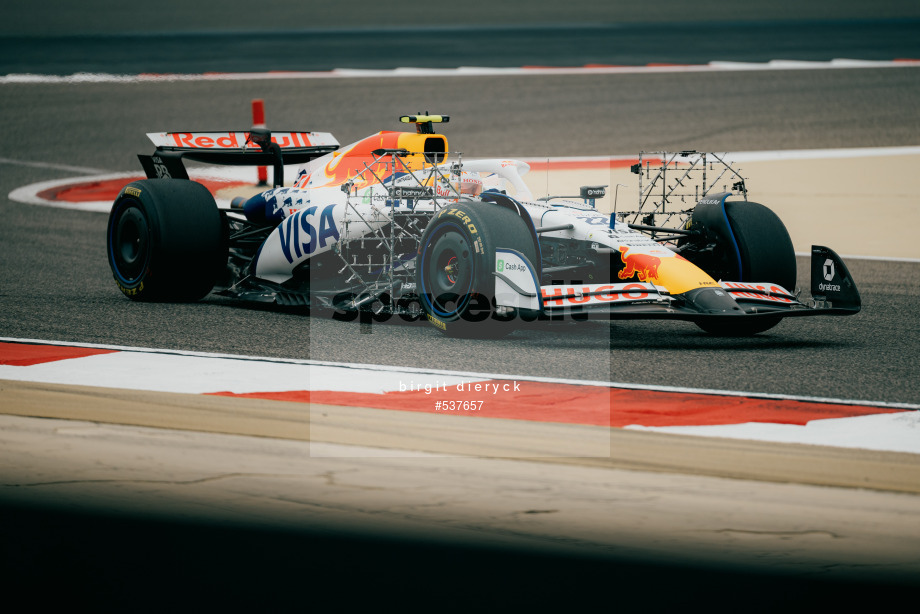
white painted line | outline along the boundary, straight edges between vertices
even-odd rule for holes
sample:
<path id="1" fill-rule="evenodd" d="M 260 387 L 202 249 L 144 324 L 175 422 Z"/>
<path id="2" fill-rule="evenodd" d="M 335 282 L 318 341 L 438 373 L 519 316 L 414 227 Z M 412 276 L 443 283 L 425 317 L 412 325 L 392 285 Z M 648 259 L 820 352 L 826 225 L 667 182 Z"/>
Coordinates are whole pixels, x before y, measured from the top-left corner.
<path id="1" fill-rule="evenodd" d="M 732 162 L 763 162 L 778 161 L 857 158 L 872 157 L 920 155 L 920 146 L 895 146 L 893 147 L 869 147 L 787 150 L 772 150 L 729 152 L 711 152 Z M 592 163 L 612 161 L 634 160 L 638 158 L 638 154 L 618 154 L 607 156 L 548 156 L 533 158 L 522 157 L 518 159 L 528 163 Z M 654 155 L 660 151 L 641 151 L 643 156 Z"/>
<path id="2" fill-rule="evenodd" d="M 391 377 L 397 375 L 406 378 L 406 382 L 415 377 L 417 382 L 432 377 L 445 378 L 459 378 L 470 381 L 493 380 L 511 380 L 624 389 L 779 400 L 788 400 L 818 403 L 881 407 L 889 409 L 920 410 L 920 404 L 877 401 L 861 399 L 847 399 L 742 391 L 637 384 L 631 383 L 554 378 L 526 375 L 471 372 L 422 368 L 414 368 L 358 363 L 346 363 L 300 359 L 290 359 L 201 352 L 86 343 L 0 337 L 0 342 L 38 344 L 113 350 L 122 352 L 167 355 L 268 363 L 276 365 L 296 365 L 312 367 L 329 367 L 350 370 L 346 379 L 350 382 L 356 381 L 370 372 L 376 373 L 374 381 L 381 381 L 376 376 Z M 291 379 L 285 381 L 286 390 L 291 390 Z M 210 365 L 204 365 L 204 369 L 210 369 Z"/>
<path id="3" fill-rule="evenodd" d="M 51 163 L 42 162 L 26 161 L 0 157 L 0 164 L 4 164 L 24 166 L 38 168 L 44 168 L 56 170 L 60 170 L 70 172 L 77 172 L 91 174 L 98 174 L 108 172 L 106 170 L 88 167 L 82 167 Z"/>
<path id="4" fill-rule="evenodd" d="M 9 193 L 8 198 L 13 201 L 31 205 L 44 206 L 80 211 L 100 213 L 109 213 L 112 206 L 112 200 L 98 201 L 68 201 L 43 198 L 40 194 L 48 190 L 86 183 L 143 177 L 144 173 L 140 169 L 135 172 L 96 174 L 80 177 L 71 177 L 40 182 L 16 188 Z M 202 180 L 212 180 L 232 182 L 241 182 L 255 186 L 258 182 L 256 167 L 223 167 L 213 166 L 209 167 L 187 169 L 191 179 Z M 229 209 L 231 202 L 227 199 L 216 198 L 217 206 L 222 209 Z M 83 169 L 75 168 L 74 170 L 92 173 L 94 169 Z M 293 168 L 289 164 L 286 169 Z"/>
<path id="5" fill-rule="evenodd" d="M 284 363 L 223 357 L 122 350 L 118 352 L 41 363 L 27 367 L 0 364 L 0 379 L 70 385 L 189 394 L 204 394 L 222 392 L 241 394 L 260 392 L 319 391 L 381 394 L 400 391 L 430 389 L 483 381 L 482 378 L 380 370 L 372 368 L 348 367 L 298 363 Z"/>
<path id="6" fill-rule="evenodd" d="M 604 388 L 689 393 L 758 399 L 775 399 L 849 405 L 868 405 L 867 415 L 842 418 L 815 418 L 802 425 L 777 424 L 771 421 L 709 426 L 644 427 L 633 424 L 624 428 L 696 435 L 867 449 L 920 454 L 920 410 L 879 414 L 880 409 L 917 410 L 920 406 L 908 404 L 859 401 L 662 386 L 653 386 L 499 374 L 478 374 L 430 369 L 410 370 L 406 368 L 307 360 L 264 358 L 174 350 L 160 350 L 109 345 L 3 338 L 0 341 L 115 350 L 109 353 L 55 360 L 28 365 L 0 365 L 0 379 L 121 389 L 196 394 L 227 392 L 238 394 L 290 393 L 300 391 L 365 393 L 373 396 L 393 392 L 446 390 L 454 385 L 481 382 L 498 386 L 497 380 L 556 383 Z"/>
<path id="7" fill-rule="evenodd" d="M 90 201 L 84 202 L 57 201 L 41 197 L 40 193 L 67 185 L 114 179 L 136 177 L 144 173 L 140 171 L 132 173 L 96 174 L 86 177 L 73 177 L 40 182 L 17 188 L 9 193 L 8 198 L 13 201 L 32 205 L 45 206 L 90 212 L 109 212 L 112 206 L 111 202 Z"/>
<path id="8" fill-rule="evenodd" d="M 751 423 L 727 425 L 650 427 L 629 425 L 626 429 L 677 434 L 763 441 L 778 443 L 832 445 L 836 447 L 856 448 L 894 452 L 920 453 L 920 412 L 906 412 L 902 413 L 885 414 L 813 420 L 804 425 L 769 423 Z"/>
<path id="9" fill-rule="evenodd" d="M 736 162 L 784 161 L 793 160 L 837 159 L 871 157 L 920 155 L 920 147 L 914 146 L 903 146 L 901 147 L 872 147 L 825 149 L 797 150 L 775 150 L 740 152 L 732 152 L 725 154 L 731 161 Z"/>
<path id="10" fill-rule="evenodd" d="M 10 74 L 0 76 L 0 84 L 47 83 L 124 83 L 147 82 L 267 80 L 360 78 L 445 77 L 529 76 L 663 73 L 794 70 L 814 70 L 866 68 L 900 68 L 920 66 L 920 60 L 879 61 L 869 60 L 836 59 L 829 61 L 772 60 L 764 63 L 718 61 L 697 65 L 610 66 L 554 67 L 476 67 L 464 66 L 453 68 L 400 67 L 392 69 L 364 69 L 338 68 L 327 71 L 290 71 L 243 73 L 175 74 L 142 74 L 78 73 L 70 75 Z"/>
<path id="11" fill-rule="evenodd" d="M 849 254 L 839 254 L 845 261 L 850 260 L 862 260 L 888 262 L 909 263 L 915 264 L 920 263 L 920 258 L 895 257 L 875 256 L 869 256 Z M 811 252 L 795 252 L 796 257 L 811 258 Z"/>
<path id="12" fill-rule="evenodd" d="M 919 263 L 920 263 L 920 259 L 916 258 L 897 258 L 893 257 L 871 256 L 849 255 L 841 255 L 842 258 L 854 260 L 865 260 L 889 262 Z"/>

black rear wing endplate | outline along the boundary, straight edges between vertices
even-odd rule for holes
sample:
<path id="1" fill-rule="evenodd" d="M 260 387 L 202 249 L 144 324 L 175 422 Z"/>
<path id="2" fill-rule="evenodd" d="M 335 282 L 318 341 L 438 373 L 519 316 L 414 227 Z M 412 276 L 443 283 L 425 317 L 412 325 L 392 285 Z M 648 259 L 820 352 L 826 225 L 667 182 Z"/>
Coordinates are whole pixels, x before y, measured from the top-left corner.
<path id="1" fill-rule="evenodd" d="M 148 178 L 159 178 L 190 179 L 183 163 L 181 154 L 177 154 L 174 152 L 167 152 L 157 149 L 153 155 L 138 154 L 138 158 L 145 173 Z"/>

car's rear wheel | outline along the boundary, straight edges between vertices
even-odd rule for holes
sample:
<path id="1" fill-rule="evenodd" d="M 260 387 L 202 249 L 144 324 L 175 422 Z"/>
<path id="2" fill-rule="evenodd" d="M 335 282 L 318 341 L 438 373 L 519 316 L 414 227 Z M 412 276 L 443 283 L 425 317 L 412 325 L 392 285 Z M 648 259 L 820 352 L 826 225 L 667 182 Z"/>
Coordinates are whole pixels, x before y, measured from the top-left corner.
<path id="1" fill-rule="evenodd" d="M 148 301 L 192 301 L 200 299 L 210 292 L 226 265 L 227 251 L 222 219 L 213 197 L 202 184 L 180 179 L 152 179 L 133 182 L 124 187 L 114 203 L 110 213 L 107 231 L 107 251 L 110 266 L 119 289 L 130 299 Z"/>
<path id="2" fill-rule="evenodd" d="M 513 314 L 499 314 L 494 306 L 495 270 L 495 252 L 498 247 L 512 249 L 527 257 L 531 263 L 537 262 L 536 248 L 530 231 L 517 213 L 502 206 L 475 201 L 467 201 L 441 210 L 428 226 L 422 236 L 417 264 L 417 283 L 422 307 L 430 323 L 449 336 L 483 338 L 497 338 L 509 333 L 513 327 Z"/>

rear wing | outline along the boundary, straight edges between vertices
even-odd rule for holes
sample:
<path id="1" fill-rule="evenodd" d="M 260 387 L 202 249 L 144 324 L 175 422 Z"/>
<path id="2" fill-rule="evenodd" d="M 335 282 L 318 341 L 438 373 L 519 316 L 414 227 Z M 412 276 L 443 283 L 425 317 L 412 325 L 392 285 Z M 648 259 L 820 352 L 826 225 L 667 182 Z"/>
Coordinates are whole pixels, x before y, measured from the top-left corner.
<path id="1" fill-rule="evenodd" d="M 288 164 L 302 164 L 338 149 L 340 144 L 329 132 L 272 132 L 267 129 L 254 128 L 249 131 L 215 132 L 167 132 L 146 134 L 157 148 L 152 155 L 137 155 L 148 178 L 166 178 L 189 179 L 182 159 L 222 165 L 261 166 L 273 165 L 275 187 L 283 185 L 283 165 Z"/>

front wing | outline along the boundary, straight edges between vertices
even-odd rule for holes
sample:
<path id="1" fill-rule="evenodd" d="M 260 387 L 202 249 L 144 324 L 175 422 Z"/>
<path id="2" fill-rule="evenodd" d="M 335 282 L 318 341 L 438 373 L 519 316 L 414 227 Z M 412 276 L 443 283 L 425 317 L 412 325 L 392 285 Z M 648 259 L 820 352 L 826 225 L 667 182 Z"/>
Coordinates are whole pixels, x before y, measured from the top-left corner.
<path id="1" fill-rule="evenodd" d="M 805 303 L 795 294 L 775 283 L 739 282 L 721 282 L 718 291 L 729 295 L 741 310 L 732 313 L 707 311 L 684 295 L 672 295 L 667 288 L 644 282 L 553 285 L 537 286 L 537 272 L 525 256 L 511 250 L 499 249 L 496 254 L 495 293 L 497 306 L 538 311 L 550 317 L 600 317 L 614 319 L 668 319 L 702 321 L 712 318 L 739 317 L 749 318 L 772 317 L 796 317 L 816 315 L 851 315 L 860 312 L 861 301 L 858 291 L 842 259 L 828 247 L 814 246 L 812 250 L 811 300 Z"/>

